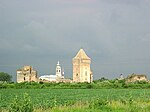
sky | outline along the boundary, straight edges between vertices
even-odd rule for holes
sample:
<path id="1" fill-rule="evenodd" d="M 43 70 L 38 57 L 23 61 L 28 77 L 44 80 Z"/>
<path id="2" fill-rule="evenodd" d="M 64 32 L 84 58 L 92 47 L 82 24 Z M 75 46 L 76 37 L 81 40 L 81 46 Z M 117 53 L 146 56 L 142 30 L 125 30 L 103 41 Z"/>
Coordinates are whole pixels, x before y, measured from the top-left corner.
<path id="1" fill-rule="evenodd" d="M 29 0 L 31 1 L 23 0 L 0 0 L 0 72 L 6 72 L 12 75 L 14 80 L 16 79 L 16 70 L 23 67 L 25 65 L 30 65 L 38 71 L 38 75 L 49 74 L 55 74 L 55 69 L 58 59 L 61 65 L 64 69 L 66 78 L 72 78 L 72 59 L 81 48 L 83 48 L 87 54 L 92 60 L 91 68 L 93 72 L 94 79 L 98 79 L 102 77 L 113 79 L 117 78 L 121 73 L 125 76 L 132 73 L 141 74 L 147 74 L 148 78 L 150 78 L 150 0 Z"/>

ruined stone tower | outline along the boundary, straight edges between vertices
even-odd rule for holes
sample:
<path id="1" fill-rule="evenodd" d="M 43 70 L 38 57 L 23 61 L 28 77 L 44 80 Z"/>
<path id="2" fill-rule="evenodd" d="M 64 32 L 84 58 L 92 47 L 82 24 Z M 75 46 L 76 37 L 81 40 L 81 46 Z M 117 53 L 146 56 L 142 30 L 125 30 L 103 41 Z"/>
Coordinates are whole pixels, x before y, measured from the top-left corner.
<path id="1" fill-rule="evenodd" d="M 91 63 L 91 59 L 88 57 L 83 49 L 80 49 L 76 56 L 73 58 L 73 82 L 89 82 L 89 83 L 93 81 L 93 77 L 90 66 Z"/>
<path id="2" fill-rule="evenodd" d="M 36 83 L 37 79 L 37 71 L 33 70 L 34 69 L 30 66 L 25 66 L 22 68 L 17 70 L 17 81 L 18 83 L 23 82 L 28 82 L 35 81 Z"/>

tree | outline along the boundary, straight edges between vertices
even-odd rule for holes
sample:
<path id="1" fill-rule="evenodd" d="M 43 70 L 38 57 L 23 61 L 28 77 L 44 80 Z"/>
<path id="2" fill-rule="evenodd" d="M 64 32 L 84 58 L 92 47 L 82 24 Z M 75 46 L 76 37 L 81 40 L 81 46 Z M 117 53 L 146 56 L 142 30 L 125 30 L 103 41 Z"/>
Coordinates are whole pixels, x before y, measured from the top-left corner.
<path id="1" fill-rule="evenodd" d="M 98 80 L 100 81 L 102 82 L 103 81 L 109 80 L 107 78 L 103 77 Z"/>
<path id="2" fill-rule="evenodd" d="M 12 76 L 7 73 L 1 72 L 0 73 L 0 81 L 4 82 L 7 81 L 5 82 L 10 82 L 12 78 Z"/>

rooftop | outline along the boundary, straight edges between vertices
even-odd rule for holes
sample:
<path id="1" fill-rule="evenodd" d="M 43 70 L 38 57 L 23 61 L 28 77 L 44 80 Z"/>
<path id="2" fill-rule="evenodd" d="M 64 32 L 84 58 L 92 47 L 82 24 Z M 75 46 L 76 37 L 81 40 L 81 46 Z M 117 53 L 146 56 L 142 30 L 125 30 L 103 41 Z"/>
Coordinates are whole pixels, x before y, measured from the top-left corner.
<path id="1" fill-rule="evenodd" d="M 80 49 L 76 56 L 73 58 L 86 59 L 90 59 L 87 55 L 83 49 Z"/>

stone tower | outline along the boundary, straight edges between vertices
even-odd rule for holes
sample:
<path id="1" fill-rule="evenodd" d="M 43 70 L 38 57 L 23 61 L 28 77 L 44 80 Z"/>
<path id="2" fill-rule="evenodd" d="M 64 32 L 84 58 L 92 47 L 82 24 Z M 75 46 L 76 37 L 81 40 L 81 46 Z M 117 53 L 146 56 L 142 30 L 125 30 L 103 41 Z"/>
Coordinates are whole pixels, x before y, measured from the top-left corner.
<path id="1" fill-rule="evenodd" d="M 17 70 L 17 81 L 18 83 L 23 82 L 28 82 L 35 81 L 36 83 L 37 79 L 37 71 L 33 70 L 34 69 L 30 66 L 25 66 L 22 68 Z"/>
<path id="2" fill-rule="evenodd" d="M 76 56 L 73 58 L 73 82 L 87 82 L 89 83 L 93 81 L 93 77 L 90 66 L 91 62 L 91 59 L 88 57 L 83 49 L 80 49 Z"/>
<path id="3" fill-rule="evenodd" d="M 59 61 L 58 62 L 56 68 L 56 74 L 57 78 L 61 78 L 62 76 L 61 67 Z"/>

